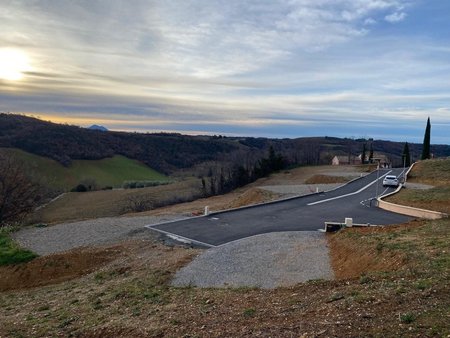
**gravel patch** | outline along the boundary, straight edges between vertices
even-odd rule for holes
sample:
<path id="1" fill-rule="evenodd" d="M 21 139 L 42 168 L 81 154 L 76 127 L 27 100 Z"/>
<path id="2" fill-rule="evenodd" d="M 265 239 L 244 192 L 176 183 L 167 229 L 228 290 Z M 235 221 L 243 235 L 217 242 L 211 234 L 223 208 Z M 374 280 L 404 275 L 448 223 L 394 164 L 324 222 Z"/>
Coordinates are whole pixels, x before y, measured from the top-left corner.
<path id="1" fill-rule="evenodd" d="M 274 185 L 260 186 L 257 188 L 270 191 L 276 193 L 290 196 L 305 195 L 309 194 L 314 193 L 318 190 L 321 191 L 328 191 L 336 188 L 343 185 L 345 183 L 339 183 L 335 184 L 310 184 L 288 185 Z"/>
<path id="2" fill-rule="evenodd" d="M 22 246 L 31 250 L 40 255 L 46 255 L 54 253 L 66 251 L 75 248 L 96 245 L 110 244 L 133 238 L 149 238 L 154 235 L 143 226 L 147 225 L 160 223 L 185 218 L 181 215 L 169 215 L 171 216 L 117 217 L 102 218 L 68 223 L 64 223 L 52 226 L 39 228 L 33 227 L 24 228 L 13 234 L 13 238 Z"/>
<path id="3" fill-rule="evenodd" d="M 191 263 L 178 271 L 171 284 L 175 286 L 222 287 L 259 287 L 269 289 L 284 286 L 288 286 L 314 279 L 333 279 L 334 275 L 330 263 L 329 252 L 325 234 L 318 232 L 305 232 L 287 232 L 263 234 L 228 243 L 221 246 L 209 249 L 195 258 Z"/>
<path id="4" fill-rule="evenodd" d="M 434 186 L 425 184 L 417 183 L 411 183 L 407 182 L 404 184 L 404 188 L 409 189 L 422 190 L 426 190 L 434 188 Z"/>

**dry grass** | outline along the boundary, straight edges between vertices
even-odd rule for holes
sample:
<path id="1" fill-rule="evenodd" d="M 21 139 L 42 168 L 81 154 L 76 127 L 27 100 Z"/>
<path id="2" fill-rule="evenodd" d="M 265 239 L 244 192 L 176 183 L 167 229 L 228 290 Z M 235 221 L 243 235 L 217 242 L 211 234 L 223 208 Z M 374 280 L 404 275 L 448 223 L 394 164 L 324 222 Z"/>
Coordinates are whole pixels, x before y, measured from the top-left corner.
<path id="1" fill-rule="evenodd" d="M 408 182 L 420 183 L 434 186 L 434 188 L 425 190 L 404 189 L 399 193 L 388 198 L 387 201 L 394 203 L 411 206 L 424 209 L 438 211 L 450 214 L 450 159 L 437 159 L 431 160 L 422 161 L 416 164 L 408 177 Z"/>
<path id="2" fill-rule="evenodd" d="M 435 186 L 450 186 L 450 157 L 445 159 L 436 159 L 421 161 L 416 164 L 413 169 L 408 176 L 408 181 L 413 182 L 427 184 Z"/>
<path id="3" fill-rule="evenodd" d="M 36 212 L 33 216 L 35 222 L 53 223 L 111 216 L 118 216 L 132 211 L 136 200 L 146 202 L 148 207 L 152 209 L 152 205 L 160 205 L 166 202 L 178 203 L 184 200 L 190 200 L 194 195 L 199 193 L 201 185 L 199 179 L 190 179 L 183 181 L 161 186 L 136 189 L 131 189 L 111 190 L 77 193 L 69 193 L 65 195 Z"/>

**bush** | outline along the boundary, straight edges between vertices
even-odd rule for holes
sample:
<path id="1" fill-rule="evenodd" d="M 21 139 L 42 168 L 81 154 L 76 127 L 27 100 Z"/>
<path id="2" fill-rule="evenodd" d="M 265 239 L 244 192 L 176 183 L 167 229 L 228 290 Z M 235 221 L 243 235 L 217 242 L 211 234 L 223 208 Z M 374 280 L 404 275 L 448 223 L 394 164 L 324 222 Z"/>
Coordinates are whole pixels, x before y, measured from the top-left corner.
<path id="1" fill-rule="evenodd" d="M 88 191 L 87 187 L 83 184 L 78 184 L 77 186 L 71 189 L 71 192 L 86 192 Z"/>
<path id="2" fill-rule="evenodd" d="M 201 197 L 201 194 L 195 193 L 191 193 L 184 196 L 169 196 L 165 198 L 161 199 L 155 200 L 148 196 L 128 196 L 126 199 L 126 206 L 123 208 L 122 213 L 135 212 L 141 212 L 151 210 L 158 208 L 181 203 L 189 202 L 197 199 Z"/>
<path id="3" fill-rule="evenodd" d="M 41 197 L 39 186 L 31 180 L 24 170 L 24 165 L 7 153 L 0 153 L 0 227 L 10 224 L 15 224 L 21 220 L 34 209 Z"/>
<path id="4" fill-rule="evenodd" d="M 141 212 L 151 210 L 153 209 L 153 203 L 150 199 L 149 201 L 145 196 L 129 196 L 127 199 L 127 206 L 126 206 L 124 211 L 127 212 Z"/>
<path id="5" fill-rule="evenodd" d="M 162 185 L 166 185 L 170 183 L 169 181 L 125 181 L 122 186 L 125 189 L 131 189 L 148 187 L 152 187 Z"/>

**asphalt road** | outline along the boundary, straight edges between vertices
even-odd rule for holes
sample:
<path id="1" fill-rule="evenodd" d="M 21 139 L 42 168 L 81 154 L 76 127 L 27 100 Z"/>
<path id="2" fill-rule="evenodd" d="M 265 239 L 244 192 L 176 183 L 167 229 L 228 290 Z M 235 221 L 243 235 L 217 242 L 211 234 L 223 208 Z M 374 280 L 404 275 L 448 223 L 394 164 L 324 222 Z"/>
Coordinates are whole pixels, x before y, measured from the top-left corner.
<path id="1" fill-rule="evenodd" d="M 346 217 L 352 217 L 354 223 L 367 223 L 375 225 L 385 225 L 402 223 L 412 219 L 410 217 L 389 212 L 370 205 L 370 200 L 377 196 L 386 194 L 394 190 L 394 188 L 383 188 L 382 183 L 383 176 L 387 174 L 400 176 L 403 169 L 381 169 L 362 178 L 349 183 L 335 190 L 264 205 L 217 213 L 208 216 L 183 220 L 170 223 L 153 225 L 147 227 L 170 236 L 175 235 L 191 240 L 198 244 L 212 247 L 227 243 L 235 240 L 263 233 L 287 231 L 309 231 L 324 228 L 324 221 L 343 222 Z"/>

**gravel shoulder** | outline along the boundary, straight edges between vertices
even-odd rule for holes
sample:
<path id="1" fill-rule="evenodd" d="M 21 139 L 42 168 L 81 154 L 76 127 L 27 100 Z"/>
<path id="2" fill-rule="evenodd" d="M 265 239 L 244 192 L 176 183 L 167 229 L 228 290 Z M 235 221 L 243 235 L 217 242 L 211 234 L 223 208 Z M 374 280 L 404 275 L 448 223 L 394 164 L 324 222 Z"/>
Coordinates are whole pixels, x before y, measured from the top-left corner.
<path id="1" fill-rule="evenodd" d="M 421 190 L 426 190 L 434 188 L 434 186 L 426 184 L 418 183 L 407 182 L 404 184 L 404 188 L 408 189 Z"/>
<path id="2" fill-rule="evenodd" d="M 283 232 L 264 234 L 255 236 L 228 243 L 224 245 L 207 250 L 198 256 L 189 264 L 177 272 L 172 282 L 173 286 L 222 287 L 259 287 L 267 289 L 290 286 L 313 279 L 321 279 L 330 280 L 334 277 L 330 262 L 329 251 L 325 234 L 318 232 Z"/>
<path id="3" fill-rule="evenodd" d="M 181 215 L 167 215 L 165 216 L 123 217 L 115 217 L 101 218 L 77 222 L 63 223 L 52 226 L 39 228 L 35 227 L 30 227 L 24 228 L 13 234 L 13 237 L 20 245 L 29 249 L 40 255 L 46 255 L 70 250 L 74 248 L 98 245 L 111 244 L 130 239 L 147 238 L 155 235 L 143 226 L 151 224 L 155 224 L 185 218 Z"/>

